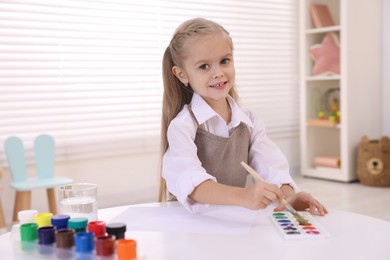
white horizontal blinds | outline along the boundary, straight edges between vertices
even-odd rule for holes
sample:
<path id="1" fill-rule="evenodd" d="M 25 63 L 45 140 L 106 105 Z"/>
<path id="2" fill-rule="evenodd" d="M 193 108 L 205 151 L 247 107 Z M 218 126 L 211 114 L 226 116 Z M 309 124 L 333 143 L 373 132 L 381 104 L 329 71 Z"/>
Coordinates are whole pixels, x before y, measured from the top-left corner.
<path id="1" fill-rule="evenodd" d="M 155 150 L 159 148 L 162 89 L 161 70 L 162 55 L 176 27 L 185 20 L 195 17 L 205 17 L 221 23 L 231 32 L 235 45 L 235 57 L 239 90 L 244 104 L 255 111 L 265 122 L 271 135 L 275 133 L 282 134 L 297 130 L 297 88 L 295 83 L 296 67 L 296 4 L 294 0 L 266 1 L 219 0 L 211 1 L 141 1 L 119 0 L 106 1 L 36 0 L 0 0 L 0 137 L 3 141 L 8 135 L 17 135 L 23 138 L 32 157 L 32 138 L 41 133 L 50 133 L 56 138 L 58 159 L 76 159 Z M 4 154 L 0 153 L 0 159 L 4 159 Z"/>
<path id="2" fill-rule="evenodd" d="M 62 1 L 1 1 L 0 14 L 1 19 L 0 30 L 1 39 L 0 102 L 1 134 L 3 139 L 9 135 L 17 135 L 25 140 L 27 146 L 31 151 L 33 138 L 40 133 L 49 133 L 55 136 L 59 158 L 76 159 L 132 152 L 141 152 L 158 149 L 160 128 L 162 87 L 160 74 L 162 51 L 158 40 L 159 30 L 155 4 L 144 3 L 140 5 L 117 1 L 110 2 L 88 1 Z"/>
<path id="3" fill-rule="evenodd" d="M 246 15 L 240 19 L 240 28 L 232 32 L 235 42 L 236 51 L 235 53 L 237 82 L 240 95 L 243 104 L 253 110 L 259 118 L 263 120 L 271 137 L 297 136 L 298 132 L 299 113 L 298 70 L 297 50 L 298 38 L 297 6 L 296 1 L 270 1 L 263 3 L 256 2 L 245 7 Z"/>

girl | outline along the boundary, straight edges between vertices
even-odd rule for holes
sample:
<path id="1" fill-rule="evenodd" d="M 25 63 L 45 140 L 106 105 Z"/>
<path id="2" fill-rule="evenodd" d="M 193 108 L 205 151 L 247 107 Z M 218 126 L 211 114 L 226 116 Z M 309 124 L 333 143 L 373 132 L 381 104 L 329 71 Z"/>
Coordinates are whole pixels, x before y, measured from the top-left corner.
<path id="1" fill-rule="evenodd" d="M 167 190 L 192 213 L 210 204 L 238 205 L 251 209 L 262 209 L 282 198 L 287 198 L 298 211 L 309 208 L 312 215 L 316 209 L 321 216 L 328 212 L 326 208 L 306 192 L 295 192 L 298 188 L 290 176 L 287 160 L 278 148 L 267 137 L 264 125 L 254 117 L 253 113 L 238 106 L 237 101 L 238 97 L 235 87 L 235 70 L 233 56 L 233 44 L 228 32 L 220 25 L 212 21 L 200 18 L 186 21 L 178 27 L 163 56 L 163 76 L 164 86 L 162 128 L 162 176 L 159 200 L 164 200 Z M 248 162 L 267 182 L 258 182 L 246 187 L 247 171 L 241 166 L 240 161 Z M 282 204 L 274 210 L 283 210 Z"/>

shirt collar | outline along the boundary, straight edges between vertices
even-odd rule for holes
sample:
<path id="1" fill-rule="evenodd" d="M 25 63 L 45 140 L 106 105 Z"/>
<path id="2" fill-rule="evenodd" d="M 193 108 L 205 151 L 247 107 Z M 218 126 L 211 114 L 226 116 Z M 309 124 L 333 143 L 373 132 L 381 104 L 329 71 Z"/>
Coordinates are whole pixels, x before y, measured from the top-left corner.
<path id="1" fill-rule="evenodd" d="M 242 121 L 245 124 L 250 127 L 254 127 L 252 122 L 250 118 L 248 116 L 239 106 L 234 100 L 231 96 L 228 96 L 228 101 L 232 111 L 232 115 L 231 122 L 228 124 L 234 127 L 238 126 Z"/>
<path id="2" fill-rule="evenodd" d="M 203 124 L 205 122 L 214 117 L 218 117 L 218 115 L 207 103 L 198 93 L 194 93 L 192 98 L 191 105 L 191 109 L 199 125 Z M 229 124 L 230 126 L 235 127 L 239 125 L 241 121 L 250 127 L 253 127 L 253 123 L 248 116 L 238 105 L 231 96 L 228 96 L 227 99 L 231 108 L 232 112 L 232 116 L 231 121 Z"/>
<path id="3" fill-rule="evenodd" d="M 218 116 L 217 114 L 207 103 L 199 94 L 195 93 L 193 93 L 193 95 L 191 103 L 191 109 L 196 118 L 197 121 L 200 126 L 202 124 L 213 117 Z"/>

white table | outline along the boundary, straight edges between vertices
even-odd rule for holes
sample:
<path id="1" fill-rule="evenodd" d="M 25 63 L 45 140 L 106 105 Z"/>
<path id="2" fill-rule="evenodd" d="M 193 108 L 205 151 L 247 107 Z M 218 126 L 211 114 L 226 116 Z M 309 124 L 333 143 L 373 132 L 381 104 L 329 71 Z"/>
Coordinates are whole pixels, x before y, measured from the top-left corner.
<path id="1" fill-rule="evenodd" d="M 221 234 L 213 233 L 209 234 L 199 233 L 171 232 L 144 232 L 127 230 L 126 238 L 135 239 L 142 259 L 191 260 L 217 260 L 221 259 L 226 260 L 232 259 L 237 260 L 265 259 L 269 260 L 278 259 L 299 260 L 312 259 L 319 260 L 323 259 L 330 260 L 344 259 L 363 260 L 390 260 L 390 222 L 358 214 L 343 211 L 331 210 L 327 216 L 323 217 L 315 216 L 316 220 L 332 235 L 328 239 L 308 240 L 284 240 L 275 228 L 269 217 L 272 212 L 272 208 L 268 206 L 267 210 L 259 210 L 251 232 L 244 234 Z M 0 253 L 1 259 L 16 259 L 12 249 L 12 243 L 9 232 L 0 236 Z M 126 210 L 129 206 L 125 206 L 99 210 L 99 219 L 107 223 L 119 214 Z M 164 204 L 152 203 L 133 206 L 157 207 L 176 206 L 178 204 Z"/>

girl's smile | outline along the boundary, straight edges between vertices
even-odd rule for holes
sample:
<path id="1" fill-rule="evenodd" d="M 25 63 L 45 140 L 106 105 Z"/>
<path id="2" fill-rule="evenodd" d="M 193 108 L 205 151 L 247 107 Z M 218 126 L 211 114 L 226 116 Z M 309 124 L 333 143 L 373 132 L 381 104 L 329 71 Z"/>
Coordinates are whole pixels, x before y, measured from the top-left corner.
<path id="1" fill-rule="evenodd" d="M 225 89 L 225 88 L 227 85 L 227 81 L 223 81 L 225 82 L 220 82 L 213 85 L 208 86 L 215 89 L 219 89 L 221 90 Z"/>

